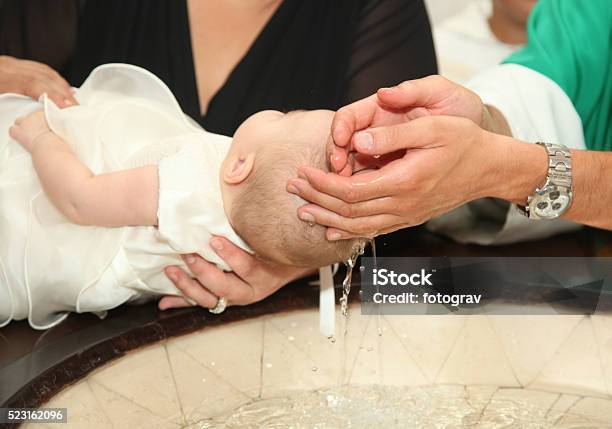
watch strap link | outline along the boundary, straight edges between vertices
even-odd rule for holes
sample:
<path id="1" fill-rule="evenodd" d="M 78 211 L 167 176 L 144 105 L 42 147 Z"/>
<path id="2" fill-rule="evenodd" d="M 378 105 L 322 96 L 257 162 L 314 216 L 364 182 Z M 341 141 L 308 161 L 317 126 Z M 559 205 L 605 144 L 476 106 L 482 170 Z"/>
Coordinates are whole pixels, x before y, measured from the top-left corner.
<path id="1" fill-rule="evenodd" d="M 572 185 L 572 163 L 571 154 L 568 148 L 562 145 L 539 142 L 537 144 L 544 146 L 547 151 L 549 158 L 549 164 L 547 182 L 545 186 L 551 185 L 562 186 L 570 189 Z"/>

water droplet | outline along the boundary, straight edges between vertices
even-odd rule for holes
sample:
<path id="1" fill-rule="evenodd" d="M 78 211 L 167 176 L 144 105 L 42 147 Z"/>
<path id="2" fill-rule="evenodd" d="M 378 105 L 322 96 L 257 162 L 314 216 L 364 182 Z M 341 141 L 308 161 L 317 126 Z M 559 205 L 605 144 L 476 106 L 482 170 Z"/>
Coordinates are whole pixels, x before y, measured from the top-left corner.
<path id="1" fill-rule="evenodd" d="M 318 369 L 316 366 L 313 366 L 311 369 L 311 371 L 315 372 L 319 370 Z"/>
<path id="2" fill-rule="evenodd" d="M 328 336 L 328 340 L 332 343 L 335 343 L 336 341 L 335 337 L 334 336 L 330 336 L 329 338 Z"/>
<path id="3" fill-rule="evenodd" d="M 272 364 L 270 363 L 266 363 L 266 367 L 269 368 L 273 367 L 272 366 Z"/>
<path id="4" fill-rule="evenodd" d="M 203 377 L 202 382 L 206 382 L 206 379 L 204 378 Z"/>
<path id="5" fill-rule="evenodd" d="M 292 336 L 289 336 L 288 339 L 289 341 L 293 341 L 296 339 Z"/>
<path id="6" fill-rule="evenodd" d="M 338 401 L 336 397 L 337 396 L 331 395 L 333 394 L 329 394 L 325 397 L 328 406 L 333 407 L 337 405 Z"/>
<path id="7" fill-rule="evenodd" d="M 366 350 L 369 352 L 369 351 L 373 351 L 373 347 L 372 346 L 368 346 Z"/>
<path id="8" fill-rule="evenodd" d="M 211 366 L 215 366 L 217 364 L 213 361 L 211 362 L 210 363 Z"/>

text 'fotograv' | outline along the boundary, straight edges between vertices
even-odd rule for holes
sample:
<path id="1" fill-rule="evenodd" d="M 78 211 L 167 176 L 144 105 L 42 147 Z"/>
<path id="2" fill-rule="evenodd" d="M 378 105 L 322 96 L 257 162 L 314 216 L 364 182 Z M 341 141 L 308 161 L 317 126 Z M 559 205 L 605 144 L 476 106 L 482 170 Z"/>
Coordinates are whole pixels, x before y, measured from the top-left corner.
<path id="1" fill-rule="evenodd" d="M 424 292 L 414 293 L 416 292 L 386 293 L 378 291 L 373 294 L 373 302 L 377 304 L 417 304 L 421 303 L 430 304 L 441 304 L 454 306 L 458 306 L 464 304 L 479 304 L 482 298 L 482 294 L 448 294 Z M 433 287 L 434 285 L 431 278 L 434 272 L 427 273 L 425 269 L 421 269 L 420 272 L 412 273 L 397 273 L 393 270 L 381 269 L 372 269 L 372 286 L 408 286 Z"/>

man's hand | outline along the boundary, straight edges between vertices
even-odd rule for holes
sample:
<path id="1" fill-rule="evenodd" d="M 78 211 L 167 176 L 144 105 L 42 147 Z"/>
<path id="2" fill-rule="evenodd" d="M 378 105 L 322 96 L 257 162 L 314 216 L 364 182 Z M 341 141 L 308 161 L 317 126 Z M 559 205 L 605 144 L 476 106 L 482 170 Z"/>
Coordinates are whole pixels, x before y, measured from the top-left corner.
<path id="1" fill-rule="evenodd" d="M 457 116 L 468 118 L 481 127 L 488 121 L 489 113 L 477 94 L 440 76 L 434 75 L 425 78 L 404 82 L 395 87 L 381 89 L 374 95 L 339 109 L 335 115 L 332 124 L 330 141 L 328 143 L 328 154 L 331 160 L 332 171 L 347 177 L 354 172 L 366 167 L 384 164 L 379 159 L 372 157 L 364 157 L 364 153 L 359 155 L 354 151 L 356 142 L 367 143 L 368 134 L 357 132 L 366 128 L 398 125 L 425 116 L 436 115 Z"/>
<path id="2" fill-rule="evenodd" d="M 364 154 L 404 153 L 403 155 L 378 169 L 347 177 L 309 167 L 300 167 L 299 179 L 290 179 L 288 189 L 296 189 L 299 196 L 311 203 L 299 208 L 298 215 L 303 221 L 312 222 L 329 227 L 326 234 L 329 241 L 354 237 L 370 237 L 417 225 L 475 199 L 486 197 L 502 198 L 511 201 L 524 201 L 531 190 L 542 185 L 546 172 L 546 156 L 542 148 L 483 130 L 470 119 L 448 116 L 426 116 L 396 125 L 369 129 L 363 132 L 368 138 L 355 141 L 355 149 Z"/>
<path id="3" fill-rule="evenodd" d="M 211 246 L 222 259 L 229 265 L 233 272 L 225 272 L 196 255 L 184 255 L 183 258 L 193 274 L 194 278 L 176 266 L 165 268 L 166 275 L 189 300 L 182 297 L 172 296 L 163 297 L 159 302 L 160 310 L 197 305 L 207 308 L 214 308 L 217 304 L 219 297 L 225 297 L 230 305 L 247 305 L 262 300 L 290 282 L 313 272 L 313 270 L 286 266 L 272 267 L 265 264 L 250 254 L 236 246 L 227 239 L 220 237 L 213 237 L 210 242 Z"/>
<path id="4" fill-rule="evenodd" d="M 19 59 L 7 56 L 0 56 L 0 93 L 15 93 L 25 95 L 37 100 L 43 93 L 47 93 L 49 97 L 58 107 L 63 108 L 78 104 L 72 93 L 71 87 L 55 70 L 44 64 L 32 61 Z"/>

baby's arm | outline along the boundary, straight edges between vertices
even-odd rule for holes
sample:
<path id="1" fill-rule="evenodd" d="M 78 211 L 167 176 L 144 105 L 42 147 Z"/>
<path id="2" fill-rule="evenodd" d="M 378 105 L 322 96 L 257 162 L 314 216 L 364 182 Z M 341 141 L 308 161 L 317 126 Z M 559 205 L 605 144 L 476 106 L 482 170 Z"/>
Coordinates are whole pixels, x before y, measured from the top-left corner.
<path id="1" fill-rule="evenodd" d="M 43 112 L 39 111 L 18 120 L 10 130 L 10 135 L 31 153 L 33 164 L 45 192 L 54 205 L 72 222 L 83 225 L 96 225 L 110 227 L 137 225 L 141 226 L 157 224 L 158 195 L 158 175 L 156 165 L 96 175 L 76 157 L 70 146 L 48 128 Z"/>

